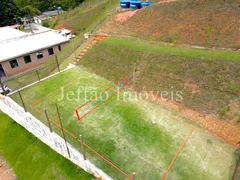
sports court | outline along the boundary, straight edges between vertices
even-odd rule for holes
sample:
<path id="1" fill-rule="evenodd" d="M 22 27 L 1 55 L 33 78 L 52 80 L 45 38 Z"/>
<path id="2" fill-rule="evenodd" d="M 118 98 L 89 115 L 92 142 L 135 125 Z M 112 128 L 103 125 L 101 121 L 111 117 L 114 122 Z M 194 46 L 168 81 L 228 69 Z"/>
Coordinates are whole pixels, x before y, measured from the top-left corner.
<path id="1" fill-rule="evenodd" d="M 75 68 L 67 71 L 23 91 L 22 95 L 26 102 L 32 105 L 27 107 L 29 111 L 47 125 L 44 109 L 47 110 L 54 131 L 61 135 L 57 113 L 55 105 L 58 104 L 59 110 L 66 136 L 68 142 L 81 152 L 81 145 L 79 141 L 79 135 L 82 135 L 84 139 L 87 158 L 108 174 L 115 179 L 131 179 L 132 173 L 135 172 L 138 179 L 188 179 L 193 175 L 198 179 L 216 179 L 229 176 L 226 170 L 231 163 L 231 154 L 233 147 L 229 146 L 216 137 L 194 125 L 189 122 L 186 118 L 182 117 L 175 112 L 152 102 L 129 97 L 124 99 L 124 93 L 131 94 L 126 88 L 128 81 L 125 77 L 115 84 L 94 74 L 88 72 L 82 69 Z M 18 95 L 13 95 L 13 99 L 19 102 Z M 223 155 L 221 164 L 217 163 Z M 192 153 L 196 148 L 198 153 Z M 120 89 L 120 94 L 115 92 Z"/>

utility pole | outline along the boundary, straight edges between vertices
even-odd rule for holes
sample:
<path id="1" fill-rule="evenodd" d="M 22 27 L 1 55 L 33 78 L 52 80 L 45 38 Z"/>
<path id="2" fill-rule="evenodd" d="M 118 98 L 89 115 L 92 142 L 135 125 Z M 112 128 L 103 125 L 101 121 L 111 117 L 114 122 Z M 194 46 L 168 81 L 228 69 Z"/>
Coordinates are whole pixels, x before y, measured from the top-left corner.
<path id="1" fill-rule="evenodd" d="M 74 38 L 71 32 L 72 41 L 74 50 L 75 61 L 76 59 L 77 61 L 76 51 L 75 47 Z"/>
<path id="2" fill-rule="evenodd" d="M 82 152 L 83 154 L 84 160 L 86 160 L 86 156 L 85 151 L 83 139 L 81 134 L 80 136 L 80 140 L 82 148 Z"/>
<path id="3" fill-rule="evenodd" d="M 71 158 L 70 153 L 67 143 L 64 131 L 62 124 L 62 121 L 60 115 L 59 109 L 57 104 L 56 103 L 56 107 L 59 120 L 60 124 L 63 137 L 63 138 L 65 142 L 66 148 L 70 159 L 70 156 Z"/>
<path id="4" fill-rule="evenodd" d="M 49 128 L 51 133 L 52 133 L 52 129 L 51 125 L 48 114 L 46 109 L 44 108 L 45 115 L 48 122 Z"/>
<path id="5" fill-rule="evenodd" d="M 60 68 L 57 55 L 55 55 L 56 62 L 57 64 L 58 72 L 60 72 Z"/>
<path id="6" fill-rule="evenodd" d="M 133 89 L 134 91 L 135 81 L 135 75 L 136 67 L 136 63 L 134 63 L 133 68 L 133 87 L 132 85 Z"/>
<path id="7" fill-rule="evenodd" d="M 21 95 L 21 93 L 18 89 L 18 93 L 23 106 L 25 112 L 27 112 L 27 110 L 25 104 Z"/>

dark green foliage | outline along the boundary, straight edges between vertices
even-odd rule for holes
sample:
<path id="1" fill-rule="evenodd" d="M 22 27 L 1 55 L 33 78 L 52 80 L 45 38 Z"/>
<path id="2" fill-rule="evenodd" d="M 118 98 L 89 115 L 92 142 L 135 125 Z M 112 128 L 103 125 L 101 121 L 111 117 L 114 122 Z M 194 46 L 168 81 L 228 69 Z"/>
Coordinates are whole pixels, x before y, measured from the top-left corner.
<path id="1" fill-rule="evenodd" d="M 43 26 L 50 28 L 53 28 L 57 23 L 58 22 L 54 19 L 46 19 L 48 20 L 44 20 L 42 23 L 42 27 Z"/>
<path id="2" fill-rule="evenodd" d="M 56 8 L 60 6 L 65 10 L 71 9 L 79 5 L 84 0 L 14 0 L 14 1 L 18 6 L 22 8 L 28 5 L 30 5 L 38 9 L 42 12 L 52 10 L 56 10 Z"/>
<path id="3" fill-rule="evenodd" d="M 11 25 L 18 23 L 20 21 L 19 16 L 21 16 L 21 12 L 17 6 L 16 5 L 16 4 L 9 0 L 2 0 L 0 4 L 0 27 L 4 26 Z"/>

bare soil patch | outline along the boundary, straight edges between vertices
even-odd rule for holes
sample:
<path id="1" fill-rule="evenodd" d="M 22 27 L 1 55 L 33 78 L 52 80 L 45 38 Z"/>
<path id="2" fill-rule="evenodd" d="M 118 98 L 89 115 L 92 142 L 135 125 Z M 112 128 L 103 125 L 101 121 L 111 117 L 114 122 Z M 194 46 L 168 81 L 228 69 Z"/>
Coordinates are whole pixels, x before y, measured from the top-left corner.
<path id="1" fill-rule="evenodd" d="M 239 49 L 239 40 L 235 38 L 240 36 L 239 25 L 240 27 L 240 9 L 239 5 L 240 1 L 222 0 L 184 0 L 186 1 L 181 0 L 177 1 L 173 0 L 163 0 L 152 6 L 144 8 L 139 11 L 134 16 L 130 16 L 135 12 L 126 12 L 126 14 L 118 15 L 109 19 L 99 30 L 100 32 L 115 36 L 129 36 L 139 38 L 147 38 L 156 41 L 178 44 L 185 44 L 206 47 L 226 48 Z"/>
<path id="2" fill-rule="evenodd" d="M 122 22 L 126 21 L 136 14 L 137 11 L 130 11 L 126 12 L 119 14 L 114 17 L 114 20 L 118 22 Z"/>
<path id="3" fill-rule="evenodd" d="M 15 180 L 16 178 L 15 174 L 13 170 L 8 164 L 6 160 L 1 156 L 1 155 L 0 153 L 0 180 Z"/>

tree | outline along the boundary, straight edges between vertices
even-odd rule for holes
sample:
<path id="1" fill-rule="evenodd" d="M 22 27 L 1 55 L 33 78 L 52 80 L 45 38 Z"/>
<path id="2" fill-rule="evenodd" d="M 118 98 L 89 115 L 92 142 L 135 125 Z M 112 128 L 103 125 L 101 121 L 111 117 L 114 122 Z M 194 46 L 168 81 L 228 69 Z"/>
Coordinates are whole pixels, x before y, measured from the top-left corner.
<path id="1" fill-rule="evenodd" d="M 32 5 L 29 5 L 25 6 L 23 9 L 22 7 L 22 11 L 27 18 L 28 18 L 29 22 L 32 22 L 33 21 L 33 17 L 36 15 L 41 14 L 41 13 L 38 9 L 31 6 Z"/>
<path id="2" fill-rule="evenodd" d="M 54 19 L 48 19 L 43 21 L 42 22 L 42 26 L 44 26 L 48 28 L 53 28 L 57 23 L 58 22 Z"/>
<path id="3" fill-rule="evenodd" d="M 5 26 L 12 25 L 17 23 L 20 22 L 20 18 L 22 14 L 22 13 L 15 3 L 9 0 L 1 0 L 0 7 L 0 27 Z"/>

